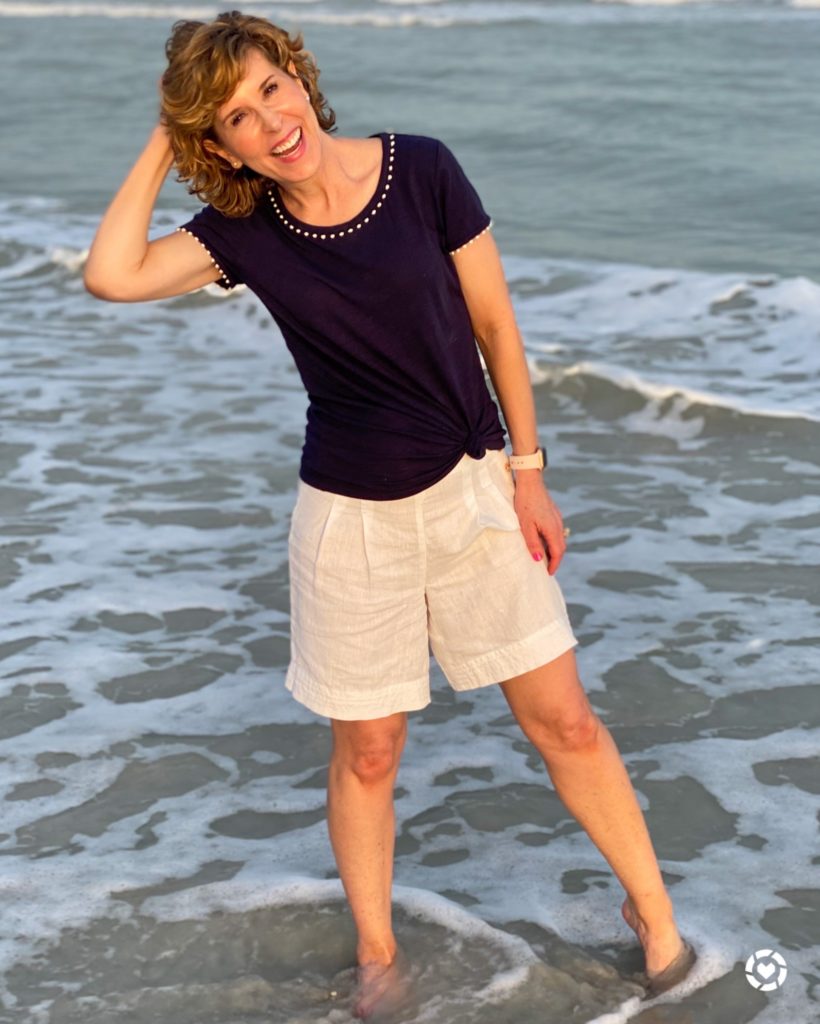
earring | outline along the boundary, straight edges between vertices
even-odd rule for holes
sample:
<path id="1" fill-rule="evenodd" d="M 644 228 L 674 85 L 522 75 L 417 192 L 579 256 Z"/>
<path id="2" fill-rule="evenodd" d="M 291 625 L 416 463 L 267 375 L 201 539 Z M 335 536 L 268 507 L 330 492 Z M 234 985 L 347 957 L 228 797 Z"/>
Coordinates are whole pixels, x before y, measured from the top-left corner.
<path id="1" fill-rule="evenodd" d="M 231 161 L 232 165 L 234 169 L 238 169 L 242 166 L 241 162 L 237 161 Z"/>

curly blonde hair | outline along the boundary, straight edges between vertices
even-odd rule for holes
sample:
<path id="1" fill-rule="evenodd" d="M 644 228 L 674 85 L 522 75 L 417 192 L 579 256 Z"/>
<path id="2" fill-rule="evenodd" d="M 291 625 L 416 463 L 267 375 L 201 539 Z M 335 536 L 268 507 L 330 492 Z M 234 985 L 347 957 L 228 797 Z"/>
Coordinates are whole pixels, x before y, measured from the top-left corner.
<path id="1" fill-rule="evenodd" d="M 319 70 L 312 54 L 304 48 L 301 32 L 293 35 L 263 18 L 232 11 L 219 14 L 211 23 L 185 20 L 175 22 L 164 49 L 169 64 L 162 77 L 160 116 L 170 135 L 179 182 L 190 182 L 187 190 L 229 217 L 250 215 L 269 180 L 245 166 L 236 171 L 203 144 L 206 139 L 218 144 L 214 126 L 217 109 L 232 95 L 243 76 L 243 66 L 248 50 L 259 49 L 273 64 L 286 71 L 292 61 L 298 77 L 309 92 L 311 105 L 322 129 L 328 132 L 334 130 L 336 118 L 318 87 Z"/>

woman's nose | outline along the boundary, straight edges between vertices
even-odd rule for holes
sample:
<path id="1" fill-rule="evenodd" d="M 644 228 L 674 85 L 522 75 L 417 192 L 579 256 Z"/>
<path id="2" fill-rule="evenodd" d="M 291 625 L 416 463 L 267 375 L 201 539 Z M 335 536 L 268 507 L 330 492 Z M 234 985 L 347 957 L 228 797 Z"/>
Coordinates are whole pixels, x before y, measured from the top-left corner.
<path id="1" fill-rule="evenodd" d="M 262 123 L 267 130 L 275 132 L 281 128 L 282 122 L 282 118 L 280 113 L 274 109 L 268 107 L 261 110 L 261 117 Z"/>

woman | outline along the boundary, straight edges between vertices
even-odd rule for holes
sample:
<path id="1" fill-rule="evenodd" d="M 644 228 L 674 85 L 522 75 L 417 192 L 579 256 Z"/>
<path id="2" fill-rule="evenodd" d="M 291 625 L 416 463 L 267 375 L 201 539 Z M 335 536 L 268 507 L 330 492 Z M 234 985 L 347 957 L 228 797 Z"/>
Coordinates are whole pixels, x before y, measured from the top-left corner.
<path id="1" fill-rule="evenodd" d="M 468 690 L 498 682 L 522 730 L 543 756 L 557 793 L 604 855 L 628 893 L 621 912 L 644 946 L 648 993 L 662 992 L 685 977 L 696 956 L 680 935 L 638 802 L 612 737 L 591 708 L 577 675 L 572 632 L 556 576 L 568 533 L 544 482 L 530 379 L 488 214 L 451 152 L 434 138 L 386 133 L 356 139 L 333 135 L 335 118 L 318 87 L 318 69 L 301 42 L 265 20 L 232 12 L 207 23 L 177 22 L 167 46 L 168 67 L 161 82 L 161 120 L 102 219 L 85 268 L 85 284 L 92 294 L 111 301 L 142 301 L 178 295 L 214 282 L 228 288 L 245 281 L 278 322 L 311 399 L 290 538 L 292 656 L 285 684 L 298 701 L 331 719 L 333 739 L 328 788 L 328 824 L 332 847 L 358 932 L 359 1017 L 388 1007 L 402 986 L 402 963 L 390 922 L 394 824 L 392 796 L 409 712 L 429 704 L 428 642 L 453 688 Z M 163 180 L 173 165 L 207 206 L 174 232 L 148 242 L 149 220 Z M 500 403 L 514 455 L 506 457 L 499 414 L 485 383 L 476 340 Z"/>

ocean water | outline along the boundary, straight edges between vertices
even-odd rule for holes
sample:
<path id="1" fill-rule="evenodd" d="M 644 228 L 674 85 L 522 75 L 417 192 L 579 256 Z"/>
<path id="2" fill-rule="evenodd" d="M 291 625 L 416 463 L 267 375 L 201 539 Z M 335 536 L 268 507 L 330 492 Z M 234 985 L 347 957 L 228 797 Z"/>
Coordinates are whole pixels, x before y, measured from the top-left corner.
<path id="1" fill-rule="evenodd" d="M 456 151 L 492 215 L 531 364 L 541 435 L 551 451 L 550 487 L 573 534 L 558 575 L 580 643 L 577 659 L 590 700 L 615 737 L 639 795 L 681 926 L 701 955 L 683 986 L 651 1003 L 640 1002 L 641 951 L 618 911 L 624 893 L 604 858 L 556 797 L 547 772 L 494 688 L 455 697 L 433 664 L 434 701 L 413 715 L 396 791 L 396 936 L 421 969 L 419 1005 L 402 1020 L 448 1024 L 728 1024 L 820 1021 L 818 646 L 820 639 L 820 272 L 817 171 L 820 161 L 820 10 L 811 2 L 317 2 L 251 7 L 306 35 L 343 135 L 402 130 L 440 136 Z M 101 212 L 151 129 L 163 42 L 175 17 L 210 17 L 219 7 L 184 2 L 0 2 L 0 545 L 0 1023 L 5 1024 L 349 1022 L 355 938 L 327 838 L 324 810 L 329 724 L 294 702 L 282 685 L 288 657 L 287 536 L 304 427 L 305 395 L 281 337 L 252 293 L 214 289 L 162 302 L 120 306 L 96 301 L 82 289 L 81 266 Z M 763 993 L 745 980 L 746 958 L 768 948 L 784 955 L 789 971 L 781 988 Z M 188 218 L 198 201 L 169 180 L 152 229 L 161 234 Z"/>

